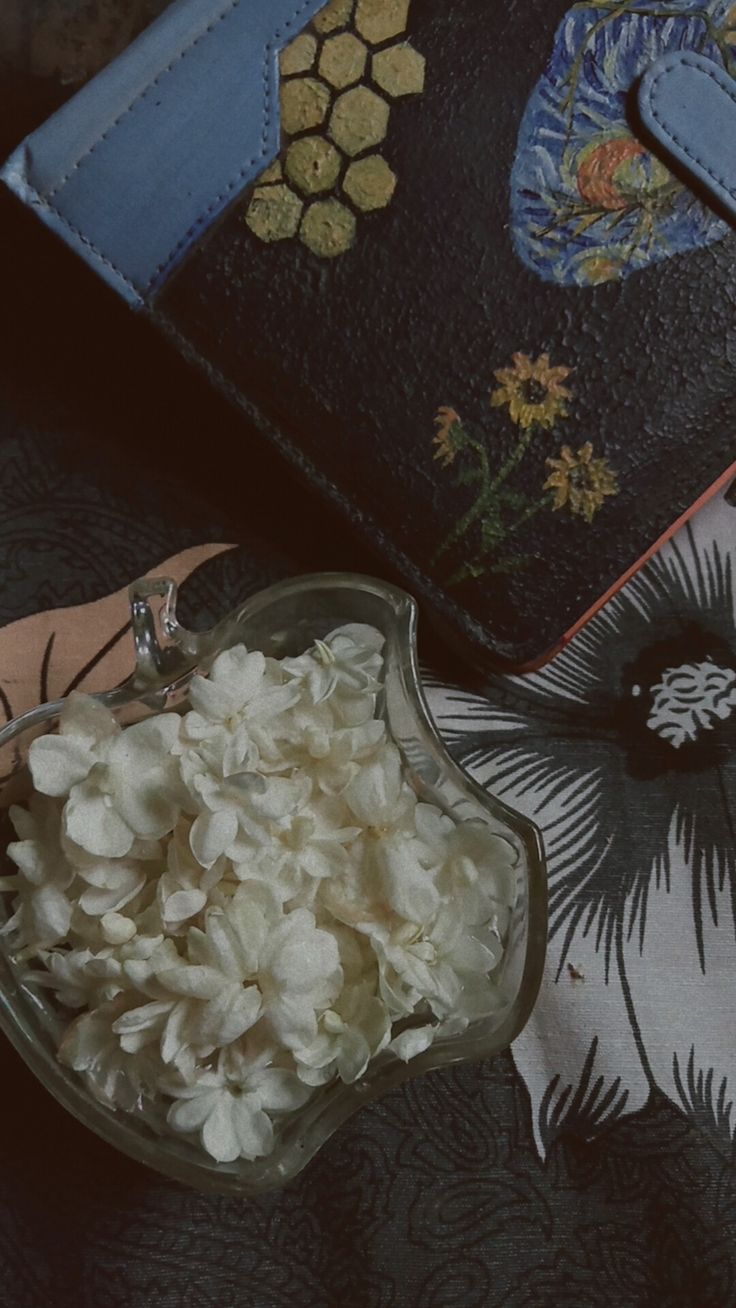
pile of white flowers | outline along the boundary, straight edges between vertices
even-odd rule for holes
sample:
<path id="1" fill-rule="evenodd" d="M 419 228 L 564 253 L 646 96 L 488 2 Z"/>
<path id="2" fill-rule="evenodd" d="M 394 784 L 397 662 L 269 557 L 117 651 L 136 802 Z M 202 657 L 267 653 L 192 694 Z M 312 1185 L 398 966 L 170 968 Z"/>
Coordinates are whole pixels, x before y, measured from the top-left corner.
<path id="1" fill-rule="evenodd" d="M 95 1096 L 109 1106 L 131 1110 L 147 1101 L 158 1105 L 167 1129 L 195 1140 L 218 1162 L 264 1157 L 273 1148 L 277 1123 L 330 1081 L 353 1083 L 386 1048 L 405 1060 L 499 1008 L 499 989 L 492 976 L 502 956 L 514 890 L 514 849 L 481 822 L 460 822 L 418 798 L 376 709 L 383 668 L 381 635 L 369 626 L 342 626 L 299 657 L 275 660 L 239 645 L 217 656 L 209 675 L 192 679 L 187 713 L 167 712 L 123 728 L 100 702 L 79 692 L 69 697 L 56 732 L 35 739 L 28 759 L 35 791 L 28 807 L 10 810 L 18 839 L 7 847 L 18 873 L 0 882 L 15 898 L 3 932 L 33 982 L 52 987 L 63 1010 L 74 1010 L 59 1049 L 60 1060 L 83 1075 Z"/>

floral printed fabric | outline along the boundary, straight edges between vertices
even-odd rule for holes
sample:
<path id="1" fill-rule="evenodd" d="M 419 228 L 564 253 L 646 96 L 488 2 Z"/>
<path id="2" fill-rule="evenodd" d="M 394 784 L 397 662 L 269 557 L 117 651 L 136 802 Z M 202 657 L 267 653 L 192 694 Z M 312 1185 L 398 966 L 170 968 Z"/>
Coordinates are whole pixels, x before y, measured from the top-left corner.
<path id="1" fill-rule="evenodd" d="M 554 661 L 535 675 L 493 678 L 481 696 L 434 686 L 430 704 L 456 756 L 484 786 L 535 820 L 542 829 L 549 863 L 550 933 L 545 982 L 531 1022 L 514 1047 L 514 1059 L 531 1093 L 535 1138 L 542 1153 L 570 1125 L 589 1138 L 621 1116 L 641 1110 L 658 1090 L 729 1150 L 735 1126 L 736 1064 L 732 1019 L 736 987 L 736 510 L 723 496 L 705 508 L 604 608 Z"/>
<path id="2" fill-rule="evenodd" d="M 567 285 L 591 285 L 621 278 L 676 254 L 701 248 L 723 238 L 729 229 L 638 140 L 631 130 L 630 100 L 633 87 L 649 65 L 662 54 L 693 49 L 733 71 L 736 46 L 736 11 L 730 0 L 597 0 L 572 7 L 557 31 L 549 65 L 532 94 L 522 121 L 512 180 L 512 234 L 518 256 L 543 279 Z"/>
<path id="3" fill-rule="evenodd" d="M 26 1308 L 292 1308 L 590 1308 L 729 1308 L 736 1303 L 736 1169 L 706 1103 L 718 1108 L 717 1055 L 711 1082 L 686 1065 L 681 1075 L 690 1108 L 653 1086 L 638 1112 L 633 1099 L 596 1129 L 584 1094 L 570 1093 L 542 1154 L 531 1130 L 545 1092 L 556 1076 L 580 1089 L 574 1034 L 584 1005 L 580 1044 L 595 1051 L 587 1099 L 601 1073 L 629 1082 L 640 1062 L 615 981 L 607 987 L 573 946 L 569 956 L 577 976 L 550 973 L 527 1036 L 537 1044 L 494 1059 L 442 1070 L 410 1081 L 348 1122 L 293 1185 L 256 1203 L 191 1191 L 127 1161 L 70 1118 L 4 1041 L 0 1102 L 7 1127 L 0 1144 L 0 1303 Z M 4 570 L 2 687 L 14 712 L 75 685 L 90 691 L 115 683 L 131 670 L 126 598 L 106 593 L 148 570 L 184 577 L 210 557 L 182 587 L 183 619 L 192 625 L 210 625 L 246 595 L 304 565 L 303 554 L 285 542 L 278 513 L 272 540 L 259 535 L 248 509 L 234 522 L 172 511 L 173 502 L 131 487 L 101 499 L 91 460 L 77 468 L 72 445 L 26 430 L 0 441 Z M 726 564 L 733 551 L 736 510 L 708 506 L 693 523 L 701 571 L 688 553 L 685 585 L 668 598 L 669 581 L 652 572 L 651 589 L 661 595 L 652 620 L 625 637 L 632 654 L 695 623 L 718 635 L 731 612 L 715 628 L 704 549 Z M 691 1014 L 682 925 L 696 920 L 680 893 L 677 931 L 667 941 L 663 921 L 656 954 L 648 943 L 632 986 L 641 1023 L 644 999 L 693 1040 L 703 1026 L 701 1013 Z M 732 935 L 720 960 L 707 960 L 708 1030 L 727 1058 L 733 1046 Z M 558 714 L 547 724 L 545 748 L 560 761 L 563 736 L 570 748 L 598 722 L 589 704 L 577 705 L 569 665 L 558 686 Z M 713 768 L 688 766 L 682 791 L 709 823 L 719 863 L 734 838 L 711 824 L 719 812 Z M 595 766 L 611 805 L 616 804 L 615 734 L 602 728 Z M 615 632 L 598 675 L 602 687 L 628 657 L 617 652 L 626 611 L 612 606 Z M 647 840 L 649 791 L 631 787 L 631 834 Z M 176 555 L 199 540 L 235 540 L 246 546 L 216 558 L 212 549 Z M 324 557 L 349 547 L 326 518 Z M 671 1036 L 648 1022 L 643 1036 L 649 1056 Z M 619 846 L 610 882 L 615 885 L 629 853 Z M 671 692 L 678 678 L 650 673 Z M 496 683 L 492 701 L 501 708 L 502 683 Z M 667 694 L 660 695 L 657 713 L 666 714 Z M 565 1089 L 558 1082 L 553 1094 L 558 1107 Z M 697 717 L 682 715 L 691 732 Z"/>

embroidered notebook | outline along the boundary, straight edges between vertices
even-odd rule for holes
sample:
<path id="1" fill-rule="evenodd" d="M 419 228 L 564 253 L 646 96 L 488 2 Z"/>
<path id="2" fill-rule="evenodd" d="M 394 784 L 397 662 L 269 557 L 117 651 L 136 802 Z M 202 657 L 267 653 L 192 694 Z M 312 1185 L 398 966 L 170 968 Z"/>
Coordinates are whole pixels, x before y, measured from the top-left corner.
<path id="1" fill-rule="evenodd" d="M 704 62 L 729 89 L 736 50 L 736 19 L 727 3 L 531 0 L 513 6 L 476 0 L 181 0 L 14 153 L 4 168 L 5 182 L 244 409 L 312 483 L 324 491 L 426 601 L 444 627 L 482 655 L 527 667 L 549 655 L 694 504 L 734 472 L 734 236 L 727 210 L 729 177 L 712 187 L 636 105 L 638 82 L 663 60 Z M 719 132 L 717 108 L 693 133 Z"/>

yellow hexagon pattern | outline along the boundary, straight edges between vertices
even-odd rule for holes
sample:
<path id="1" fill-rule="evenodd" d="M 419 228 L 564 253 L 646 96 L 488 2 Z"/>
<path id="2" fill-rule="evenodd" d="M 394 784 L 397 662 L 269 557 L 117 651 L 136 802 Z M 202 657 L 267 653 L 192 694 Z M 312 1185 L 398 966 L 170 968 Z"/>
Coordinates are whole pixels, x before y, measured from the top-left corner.
<path id="1" fill-rule="evenodd" d="M 280 158 L 261 174 L 247 202 L 244 219 L 255 237 L 269 244 L 298 237 L 315 256 L 330 260 L 342 255 L 355 244 L 359 222 L 390 204 L 399 180 L 385 155 L 390 118 L 395 101 L 421 94 L 425 86 L 426 61 L 406 37 L 411 0 L 330 0 L 306 28 L 280 55 L 280 97 L 283 146 Z"/>

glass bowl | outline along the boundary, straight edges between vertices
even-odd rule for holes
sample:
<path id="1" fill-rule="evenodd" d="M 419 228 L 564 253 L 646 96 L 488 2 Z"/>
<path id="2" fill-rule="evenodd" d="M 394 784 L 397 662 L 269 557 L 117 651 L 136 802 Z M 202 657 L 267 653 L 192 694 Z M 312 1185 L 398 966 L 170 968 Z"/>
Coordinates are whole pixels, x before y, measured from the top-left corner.
<path id="1" fill-rule="evenodd" d="M 419 795 L 461 819 L 479 819 L 511 842 L 516 852 L 516 893 L 504 956 L 496 973 L 502 998 L 495 1016 L 475 1023 L 462 1034 L 441 1040 L 407 1064 L 388 1052 L 377 1057 L 357 1084 L 324 1086 L 279 1128 L 274 1152 L 257 1162 L 216 1163 L 187 1140 L 157 1134 L 156 1122 L 142 1106 L 132 1114 L 113 1111 L 96 1101 L 79 1075 L 57 1062 L 56 1049 L 66 1022 L 41 989 L 24 980 L 7 947 L 0 949 L 0 1027 L 41 1082 L 75 1117 L 121 1151 L 173 1178 L 202 1189 L 240 1195 L 259 1194 L 293 1178 L 352 1113 L 408 1078 L 445 1065 L 487 1057 L 508 1046 L 524 1027 L 539 988 L 546 944 L 546 880 L 540 836 L 530 822 L 486 793 L 462 772 L 446 751 L 429 714 L 420 682 L 416 648 L 417 605 L 409 595 L 383 582 L 351 574 L 327 573 L 288 580 L 258 593 L 206 633 L 185 630 L 176 619 L 176 585 L 166 578 L 140 580 L 129 588 L 136 663 L 134 674 L 121 686 L 96 696 L 126 723 L 156 712 L 185 708 L 189 681 L 196 672 L 207 671 L 217 653 L 240 642 L 275 657 L 298 654 L 336 627 L 353 621 L 371 624 L 385 635 L 385 680 L 378 707 L 403 757 L 409 779 Z M 0 811 L 28 796 L 31 786 L 26 760 L 30 740 L 56 726 L 64 700 L 43 704 L 15 719 L 0 731 Z M 0 920 L 7 915 L 7 898 L 0 895 Z"/>

